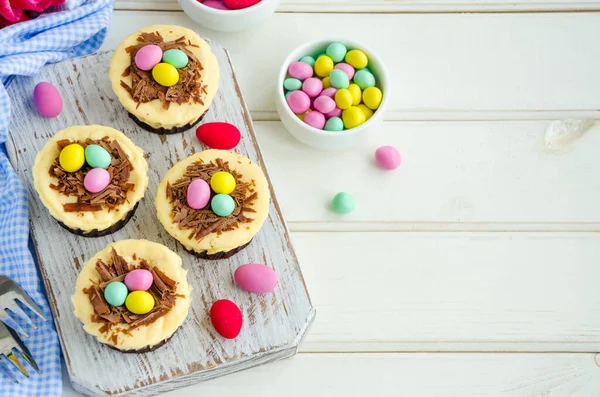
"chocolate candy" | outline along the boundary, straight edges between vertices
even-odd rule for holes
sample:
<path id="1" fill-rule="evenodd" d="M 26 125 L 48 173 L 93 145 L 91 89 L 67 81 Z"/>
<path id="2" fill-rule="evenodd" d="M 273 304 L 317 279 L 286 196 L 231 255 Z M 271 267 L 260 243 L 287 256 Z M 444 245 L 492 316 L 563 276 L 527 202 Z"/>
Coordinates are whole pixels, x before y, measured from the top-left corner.
<path id="1" fill-rule="evenodd" d="M 213 174 L 210 180 L 211 187 L 215 193 L 228 195 L 235 189 L 236 183 L 235 179 L 231 173 L 225 172 L 220 171 Z"/>
<path id="2" fill-rule="evenodd" d="M 201 179 L 195 179 L 188 185 L 187 194 L 187 205 L 193 209 L 201 209 L 205 207 L 210 200 L 211 191 L 209 186 L 207 182 Z"/>
<path id="3" fill-rule="evenodd" d="M 326 55 L 330 57 L 335 63 L 338 63 L 343 61 L 345 57 L 347 52 L 347 48 L 341 43 L 332 43 L 327 47 L 326 51 Z"/>
<path id="4" fill-rule="evenodd" d="M 365 105 L 371 109 L 376 110 L 379 106 L 382 100 L 383 95 L 380 89 L 376 87 L 369 87 L 364 90 L 362 95 L 362 99 Z"/>
<path id="5" fill-rule="evenodd" d="M 41 115 L 48 118 L 52 118 L 57 116 L 61 113 L 62 107 L 62 98 L 58 90 L 51 84 L 47 82 L 40 82 L 35 86 L 33 94 L 35 107 Z"/>
<path id="6" fill-rule="evenodd" d="M 124 283 L 115 281 L 107 285 L 104 291 L 104 298 L 109 305 L 116 306 L 122 306 L 125 302 L 128 295 L 128 289 Z"/>
<path id="7" fill-rule="evenodd" d="M 326 122 L 324 128 L 325 130 L 330 131 L 343 131 L 344 127 L 344 125 L 342 119 L 338 117 L 330 117 Z"/>
<path id="8" fill-rule="evenodd" d="M 249 292 L 260 294 L 264 294 L 272 291 L 278 283 L 278 278 L 276 272 L 270 267 L 263 264 L 246 264 L 237 268 L 234 273 L 234 280 L 241 288 Z"/>
<path id="9" fill-rule="evenodd" d="M 235 208 L 235 202 L 232 197 L 226 194 L 217 194 L 212 198 L 211 203 L 211 208 L 216 215 L 223 217 L 229 216 Z"/>
<path id="10" fill-rule="evenodd" d="M 150 70 L 162 60 L 163 54 L 161 48 L 156 45 L 151 44 L 143 47 L 136 53 L 134 61 L 137 67 L 142 70 L 146 71 Z"/>
<path id="11" fill-rule="evenodd" d="M 125 277 L 124 282 L 129 291 L 147 291 L 152 286 L 153 282 L 153 276 L 151 272 L 145 269 L 137 269 L 127 273 Z"/>
<path id="12" fill-rule="evenodd" d="M 94 168 L 101 168 L 105 169 L 109 167 L 111 163 L 111 156 L 106 149 L 99 145 L 93 144 L 89 144 L 85 149 L 85 157 L 87 164 Z"/>
<path id="13" fill-rule="evenodd" d="M 82 167 L 85 162 L 85 157 L 84 150 L 82 146 L 78 144 L 69 144 L 60 151 L 59 158 L 59 163 L 62 169 L 67 172 L 74 172 L 78 171 Z"/>
<path id="14" fill-rule="evenodd" d="M 302 81 L 310 77 L 312 77 L 313 73 L 313 68 L 309 64 L 302 62 L 293 62 L 288 68 L 288 72 L 290 76 L 297 79 Z"/>
<path id="15" fill-rule="evenodd" d="M 342 118 L 345 128 L 349 129 L 358 126 L 362 124 L 366 121 L 366 117 L 364 113 L 356 106 L 352 106 L 347 109 L 343 110 L 342 114 Z"/>
<path id="16" fill-rule="evenodd" d="M 213 326 L 218 333 L 223 337 L 229 339 L 237 338 L 242 328 L 243 319 L 241 311 L 235 303 L 229 300 L 224 299 L 214 302 L 210 310 L 210 318 Z"/>
<path id="17" fill-rule="evenodd" d="M 178 49 L 169 49 L 162 54 L 162 58 L 163 62 L 167 63 L 177 68 L 182 68 L 186 66 L 189 61 L 188 56 L 182 51 Z"/>
<path id="18" fill-rule="evenodd" d="M 225 122 L 211 122 L 200 125 L 197 129 L 196 134 L 197 138 L 204 144 L 209 147 L 214 149 L 227 150 L 233 149 L 240 142 L 241 136 L 239 129 L 235 125 Z"/>
<path id="19" fill-rule="evenodd" d="M 339 69 L 336 69 L 332 70 L 329 76 L 332 87 L 339 89 L 346 88 L 348 88 L 349 84 L 349 79 L 347 74 L 343 71 Z"/>
<path id="20" fill-rule="evenodd" d="M 344 192 L 339 192 L 341 193 L 336 194 L 333 199 L 331 205 L 333 210 L 338 213 L 348 213 L 352 212 L 355 208 L 355 198 L 348 193 Z"/>
<path id="21" fill-rule="evenodd" d="M 129 311 L 135 314 L 141 315 L 145 314 L 149 312 L 153 309 L 155 302 L 153 296 L 149 293 L 145 291 L 134 291 L 129 293 L 126 299 L 125 304 Z"/>
<path id="22" fill-rule="evenodd" d="M 94 168 L 87 172 L 84 178 L 84 188 L 88 191 L 92 193 L 97 193 L 103 191 L 108 185 L 110 183 L 111 177 L 108 171 L 102 168 Z"/>
<path id="23" fill-rule="evenodd" d="M 175 85 L 179 80 L 179 74 L 177 70 L 173 65 L 166 63 L 159 63 L 152 68 L 152 75 L 155 81 L 159 84 L 163 86 L 168 87 Z"/>
<path id="24" fill-rule="evenodd" d="M 377 163 L 384 169 L 389 170 L 393 170 L 399 167 L 401 160 L 401 156 L 399 152 L 395 147 L 391 146 L 382 146 L 377 149 L 375 153 L 375 158 Z"/>

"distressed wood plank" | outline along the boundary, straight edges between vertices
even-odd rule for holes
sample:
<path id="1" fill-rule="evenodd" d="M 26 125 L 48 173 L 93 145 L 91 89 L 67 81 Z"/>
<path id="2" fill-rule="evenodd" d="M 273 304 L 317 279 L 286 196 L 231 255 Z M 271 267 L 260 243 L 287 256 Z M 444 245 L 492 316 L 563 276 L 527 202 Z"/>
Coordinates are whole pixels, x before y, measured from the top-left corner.
<path id="1" fill-rule="evenodd" d="M 93 395 L 149 395 L 184 386 L 294 354 L 314 314 L 274 193 L 268 219 L 249 247 L 228 260 L 216 261 L 199 260 L 187 253 L 163 229 L 155 216 L 154 199 L 157 185 L 164 174 L 176 161 L 203 148 L 194 135 L 194 130 L 166 137 L 144 131 L 133 123 L 112 92 L 108 75 L 110 52 L 102 53 L 47 67 L 36 78 L 16 78 L 7 90 L 13 99 L 12 119 L 8 152 L 13 165 L 29 190 L 33 237 L 70 376 L 77 390 Z M 81 324 L 73 315 L 70 299 L 78 272 L 78 266 L 110 242 L 127 238 L 142 238 L 163 243 L 182 257 L 193 291 L 189 318 L 168 344 L 152 353 L 142 354 L 122 354 L 99 344 L 83 331 Z M 120 231 L 109 236 L 93 239 L 73 235 L 61 228 L 51 217 L 38 199 L 30 172 L 36 153 L 55 132 L 68 126 L 80 124 L 104 124 L 122 131 L 147 153 L 149 166 L 149 187 L 133 219 Z M 262 158 L 255 139 L 252 124 L 240 94 L 228 54 L 221 46 L 211 43 L 221 68 L 221 79 L 218 93 L 204 121 L 228 121 L 240 127 L 243 138 L 236 150 L 262 165 Z M 253 296 L 238 289 L 232 281 L 232 271 L 243 263 L 267 263 L 276 269 L 280 282 L 274 293 L 261 296 Z M 213 301 L 227 297 L 240 305 L 246 320 L 243 332 L 236 340 L 224 340 L 214 333 L 207 314 Z M 38 81 L 51 81 L 62 93 L 64 104 L 62 114 L 53 119 L 41 118 L 33 108 L 32 97 L 33 88 Z M 89 371 L 102 363 L 102 371 Z"/>

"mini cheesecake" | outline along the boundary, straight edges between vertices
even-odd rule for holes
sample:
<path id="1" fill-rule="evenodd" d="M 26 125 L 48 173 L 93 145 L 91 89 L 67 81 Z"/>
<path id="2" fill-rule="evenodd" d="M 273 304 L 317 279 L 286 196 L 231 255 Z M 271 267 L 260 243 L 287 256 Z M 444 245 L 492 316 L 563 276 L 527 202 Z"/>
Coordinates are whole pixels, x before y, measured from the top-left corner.
<path id="1" fill-rule="evenodd" d="M 207 259 L 223 259 L 231 256 L 247 246 L 255 235 L 259 231 L 268 215 L 270 196 L 268 182 L 260 167 L 244 156 L 226 150 L 207 150 L 193 155 L 175 164 L 164 176 L 158 187 L 155 201 L 158 218 L 168 233 L 181 243 L 187 251 L 199 257 Z M 212 201 L 200 209 L 195 209 L 188 205 L 187 196 L 188 187 L 195 179 L 202 179 L 210 185 L 212 175 L 218 172 L 230 173 L 235 179 L 235 189 L 229 194 L 236 205 L 230 215 L 218 216 L 211 207 Z M 215 192 L 211 190 L 211 197 L 215 197 Z"/>
<path id="2" fill-rule="evenodd" d="M 143 197 L 148 184 L 148 167 L 143 151 L 122 133 L 112 128 L 98 125 L 75 126 L 62 130 L 49 140 L 37 155 L 32 170 L 35 188 L 41 201 L 60 225 L 75 234 L 90 237 L 98 237 L 112 233 L 122 228 L 133 215 L 138 203 Z M 93 144 L 101 147 L 110 154 L 110 165 L 106 168 L 111 180 L 103 191 L 93 193 L 87 191 L 84 185 L 85 176 L 93 168 L 85 162 L 76 172 L 68 172 L 60 164 L 60 154 L 63 148 L 75 143 L 84 148 Z"/>
<path id="3" fill-rule="evenodd" d="M 154 25 L 142 29 L 130 35 L 119 45 L 111 59 L 109 74 L 114 92 L 122 105 L 137 124 L 148 131 L 164 134 L 183 132 L 199 122 L 209 107 L 217 91 L 219 82 L 219 65 L 209 45 L 193 31 L 182 27 L 169 25 Z M 187 56 L 188 62 L 186 66 L 178 68 L 179 78 L 176 84 L 168 87 L 160 84 L 153 76 L 153 70 L 142 70 L 137 66 L 136 55 L 144 46 L 156 45 L 164 52 L 168 50 L 179 50 Z"/>
<path id="4" fill-rule="evenodd" d="M 83 324 L 83 329 L 102 343 L 121 351 L 139 353 L 154 350 L 168 341 L 185 320 L 189 310 L 191 289 L 186 278 L 187 271 L 182 268 L 182 261 L 180 257 L 163 245 L 145 240 L 122 240 L 111 244 L 95 255 L 83 266 L 76 282 L 75 292 L 71 297 L 75 315 Z M 112 282 L 127 283 L 126 277 L 131 272 L 142 268 L 152 274 L 151 286 L 147 291 L 154 301 L 152 308 L 147 314 L 135 314 L 128 309 L 128 305 L 113 306 L 105 299 L 105 290 Z M 129 296 L 133 291 L 124 292 Z"/>

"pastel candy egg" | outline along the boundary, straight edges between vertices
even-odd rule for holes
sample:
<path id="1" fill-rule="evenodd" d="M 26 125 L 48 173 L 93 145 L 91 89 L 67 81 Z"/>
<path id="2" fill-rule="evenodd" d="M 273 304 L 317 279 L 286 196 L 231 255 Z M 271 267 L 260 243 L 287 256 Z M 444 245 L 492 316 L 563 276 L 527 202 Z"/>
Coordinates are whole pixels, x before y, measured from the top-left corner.
<path id="1" fill-rule="evenodd" d="M 337 106 L 341 109 L 348 109 L 351 105 L 352 107 L 353 99 L 352 95 L 348 89 L 340 89 L 336 92 L 335 97 L 335 101 Z"/>
<path id="2" fill-rule="evenodd" d="M 345 61 L 350 65 L 356 69 L 360 69 L 365 68 L 368 64 L 368 57 L 363 51 L 354 49 L 348 52 L 345 57 Z"/>
<path id="3" fill-rule="evenodd" d="M 303 56 L 299 61 L 310 65 L 311 67 L 314 66 L 315 62 L 315 60 L 313 57 L 309 56 Z"/>
<path id="4" fill-rule="evenodd" d="M 320 112 L 316 110 L 315 110 L 306 114 L 303 121 L 308 125 L 309 125 L 314 128 L 319 129 L 323 129 L 323 128 L 325 124 L 325 116 Z"/>
<path id="5" fill-rule="evenodd" d="M 40 82 L 35 86 L 33 94 L 35 107 L 42 116 L 50 118 L 55 117 L 61 113 L 63 103 L 62 102 L 62 98 L 58 90 L 51 84 L 47 82 Z"/>
<path id="6" fill-rule="evenodd" d="M 85 157 L 84 150 L 82 146 L 78 144 L 69 144 L 60 151 L 59 158 L 59 163 L 62 169 L 67 172 L 75 172 L 79 170 L 83 166 L 85 161 Z"/>
<path id="7" fill-rule="evenodd" d="M 328 76 L 333 69 L 334 68 L 334 64 L 333 60 L 329 57 L 325 55 L 320 55 L 317 59 L 314 66 L 317 76 L 324 77 Z"/>
<path id="8" fill-rule="evenodd" d="M 330 78 L 327 76 L 322 79 L 323 86 L 324 88 L 328 88 L 332 87 L 331 85 Z"/>
<path id="9" fill-rule="evenodd" d="M 341 117 L 342 115 L 342 109 L 336 106 L 333 111 L 330 112 L 326 114 L 326 117 L 330 118 L 333 117 Z"/>
<path id="10" fill-rule="evenodd" d="M 340 63 L 336 65 L 335 65 L 334 69 L 338 69 L 344 71 L 347 75 L 350 80 L 352 79 L 355 73 L 355 69 L 350 65 L 346 63 Z"/>
<path id="11" fill-rule="evenodd" d="M 317 78 L 312 77 L 305 80 L 302 85 L 302 91 L 303 91 L 310 97 L 308 98 L 313 98 L 319 95 L 323 89 L 323 85 L 321 80 Z"/>
<path id="12" fill-rule="evenodd" d="M 343 110 L 342 114 L 342 118 L 345 128 L 348 129 L 356 127 L 362 124 L 366 121 L 366 116 L 359 108 L 355 106 L 351 106 L 350 108 Z"/>
<path id="13" fill-rule="evenodd" d="M 153 296 L 149 293 L 145 291 L 137 290 L 139 291 L 134 291 L 129 294 L 126 299 L 125 304 L 128 310 L 133 313 L 140 315 L 145 314 L 149 312 L 153 309 L 155 302 Z"/>
<path id="14" fill-rule="evenodd" d="M 334 69 L 330 74 L 329 76 L 332 87 L 339 88 L 337 89 L 343 88 L 347 88 L 349 85 L 349 80 L 347 74 L 343 71 L 338 69 Z"/>
<path id="15" fill-rule="evenodd" d="M 163 53 L 162 58 L 163 62 L 167 63 L 177 68 L 183 68 L 188 64 L 189 60 L 187 55 L 182 51 L 178 49 L 169 49 Z"/>
<path id="16" fill-rule="evenodd" d="M 249 292 L 260 294 L 271 292 L 274 289 L 278 282 L 278 278 L 276 272 L 271 267 L 261 264 L 246 264 L 237 268 L 234 273 L 234 280 L 241 288 Z"/>
<path id="17" fill-rule="evenodd" d="M 152 285 L 154 280 L 151 272 L 145 269 L 137 269 L 127 273 L 124 279 L 124 282 L 129 291 L 147 291 Z"/>
<path id="18" fill-rule="evenodd" d="M 234 179 L 233 175 L 227 172 L 220 171 L 213 174 L 210 180 L 210 185 L 214 192 L 219 194 L 223 194 L 227 195 L 234 191 L 236 184 L 235 177 Z"/>
<path id="19" fill-rule="evenodd" d="M 217 194 L 212 198 L 211 203 L 211 208 L 214 213 L 219 216 L 224 217 L 228 216 L 232 213 L 235 208 L 235 202 L 232 197 L 226 194 Z"/>
<path id="20" fill-rule="evenodd" d="M 328 87 L 330 88 L 325 88 L 321 93 L 320 95 L 323 96 L 327 96 L 333 99 L 337 90 L 337 89 L 333 87 Z"/>
<path id="21" fill-rule="evenodd" d="M 331 117 L 326 121 L 324 129 L 328 131 L 342 131 L 344 128 L 343 122 L 341 118 L 337 117 Z"/>
<path id="22" fill-rule="evenodd" d="M 362 98 L 363 101 L 366 106 L 374 110 L 378 108 L 382 100 L 383 95 L 380 89 L 376 87 L 367 87 L 363 93 Z"/>
<path id="23" fill-rule="evenodd" d="M 116 306 L 120 306 L 124 304 L 126 300 L 128 293 L 128 289 L 125 284 L 121 282 L 115 281 L 108 284 L 104 290 L 104 298 L 109 305 Z"/>
<path id="24" fill-rule="evenodd" d="M 355 200 L 353 196 L 345 192 L 340 192 L 333 197 L 331 204 L 332 209 L 337 213 L 348 213 L 352 212 L 355 208 Z"/>
<path id="25" fill-rule="evenodd" d="M 291 94 L 291 91 L 289 91 L 285 93 L 284 96 L 287 101 L 288 96 Z"/>
<path id="26" fill-rule="evenodd" d="M 210 187 L 207 182 L 201 179 L 194 179 L 188 186 L 187 193 L 186 197 L 188 206 L 194 209 L 201 209 L 206 207 L 210 199 L 211 194 Z"/>
<path id="27" fill-rule="evenodd" d="M 179 73 L 175 67 L 167 63 L 158 63 L 152 70 L 152 75 L 155 81 L 159 84 L 163 86 L 168 87 L 175 85 L 179 80 Z"/>
<path id="28" fill-rule="evenodd" d="M 139 50 L 136 54 L 134 59 L 136 66 L 140 69 L 145 71 L 150 70 L 160 62 L 163 56 L 161 48 L 156 45 L 146 45 Z"/>
<path id="29" fill-rule="evenodd" d="M 352 96 L 352 105 L 356 106 L 357 105 L 361 103 L 362 96 L 362 92 L 359 86 L 358 85 L 353 83 L 348 86 L 348 90 L 349 90 Z"/>
<path id="30" fill-rule="evenodd" d="M 372 116 L 374 112 L 364 104 L 362 103 L 356 106 L 362 111 L 366 118 L 366 120 L 369 120 Z"/>
<path id="31" fill-rule="evenodd" d="M 111 157 L 107 150 L 100 145 L 90 144 L 85 149 L 85 157 L 87 164 L 94 168 L 103 168 L 105 169 L 109 167 L 111 163 Z"/>
<path id="32" fill-rule="evenodd" d="M 391 146 L 382 146 L 377 149 L 375 153 L 375 158 L 377 163 L 383 168 L 387 170 L 393 170 L 399 167 L 401 160 L 401 156 L 399 152 L 395 147 Z"/>
<path id="33" fill-rule="evenodd" d="M 243 322 L 242 312 L 236 304 L 229 300 L 224 299 L 214 302 L 210 310 L 210 316 L 211 322 L 216 331 L 223 337 L 228 339 L 232 339 L 238 336 L 241 330 Z"/>
<path id="34" fill-rule="evenodd" d="M 313 68 L 309 64 L 302 62 L 293 62 L 288 68 L 288 72 L 290 75 L 292 77 L 302 81 L 313 76 Z"/>
<path id="35" fill-rule="evenodd" d="M 310 109 L 308 110 L 307 111 L 307 112 L 300 114 L 295 115 L 302 121 L 304 121 L 304 119 L 307 113 L 311 111 Z"/>
<path id="36" fill-rule="evenodd" d="M 92 193 L 96 193 L 100 192 L 106 188 L 110 182 L 111 177 L 108 171 L 102 168 L 94 168 L 87 172 L 84 178 L 84 188 L 88 191 Z"/>
<path id="37" fill-rule="evenodd" d="M 298 90 L 290 93 L 290 95 L 286 98 L 286 102 L 294 114 L 301 114 L 306 112 L 310 107 L 311 102 L 309 97 L 304 91 Z"/>
<path id="38" fill-rule="evenodd" d="M 313 106 L 314 106 L 315 110 L 317 110 L 323 114 L 328 113 L 335 109 L 336 105 L 335 101 L 330 97 L 322 95 L 315 99 Z"/>
<path id="39" fill-rule="evenodd" d="M 283 85 L 285 89 L 289 91 L 293 91 L 301 89 L 303 83 L 299 80 L 294 78 L 287 78 L 286 80 L 285 78 Z"/>
<path id="40" fill-rule="evenodd" d="M 368 71 L 363 69 L 356 72 L 356 73 L 353 80 L 362 90 L 368 89 L 367 88 L 375 86 L 375 78 L 372 73 Z"/>
<path id="41" fill-rule="evenodd" d="M 329 56 L 333 61 L 337 63 L 343 61 L 345 56 L 347 52 L 347 48 L 341 43 L 332 43 L 327 47 L 326 52 L 327 56 Z"/>
<path id="42" fill-rule="evenodd" d="M 229 150 L 237 146 L 241 139 L 241 134 L 239 130 L 235 125 L 225 122 L 208 122 L 210 123 L 205 123 L 199 126 L 196 131 L 196 136 L 200 142 L 209 147 L 214 149 Z"/>

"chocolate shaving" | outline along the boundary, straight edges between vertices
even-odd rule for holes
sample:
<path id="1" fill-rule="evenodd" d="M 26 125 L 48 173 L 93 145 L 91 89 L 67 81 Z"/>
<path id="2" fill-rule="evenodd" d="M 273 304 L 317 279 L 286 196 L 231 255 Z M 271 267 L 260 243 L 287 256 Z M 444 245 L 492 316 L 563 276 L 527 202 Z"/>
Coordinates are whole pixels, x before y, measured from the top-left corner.
<path id="1" fill-rule="evenodd" d="M 110 311 L 108 304 L 104 300 L 102 294 L 96 285 L 93 285 L 88 288 L 84 289 L 84 291 L 88 296 L 93 307 L 95 315 L 99 315 L 108 314 Z"/>
<path id="2" fill-rule="evenodd" d="M 166 195 L 172 206 L 171 214 L 173 218 L 173 222 L 177 224 L 180 229 L 190 229 L 189 238 L 199 241 L 212 232 L 219 234 L 236 229 L 240 223 L 248 223 L 254 221 L 243 214 L 256 212 L 252 207 L 253 202 L 258 198 L 258 194 L 252 191 L 249 183 L 241 181 L 242 175 L 230 168 L 228 163 L 218 157 L 214 162 L 206 163 L 199 161 L 187 166 L 183 176 L 179 179 L 172 183 L 167 183 L 166 190 Z M 202 179 L 209 183 L 213 174 L 220 171 L 227 172 L 233 175 L 236 181 L 236 187 L 230 195 L 235 200 L 235 209 L 228 217 L 219 217 L 211 209 L 193 209 L 187 205 L 187 188 L 194 179 Z"/>
<path id="3" fill-rule="evenodd" d="M 98 260 L 98 261 L 95 266 L 95 267 L 97 271 L 100 275 L 103 281 L 106 282 L 113 281 L 113 280 L 116 276 L 116 275 L 102 260 Z"/>

